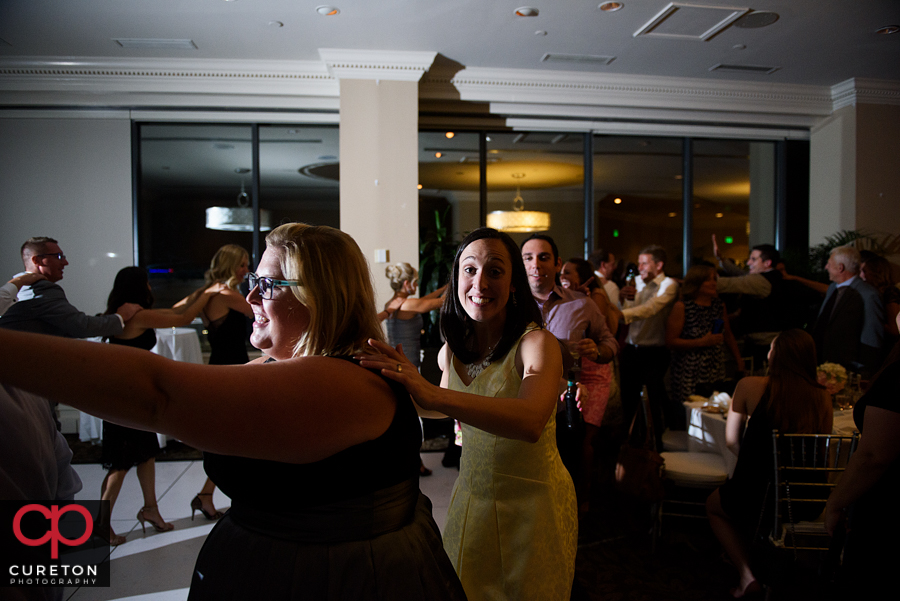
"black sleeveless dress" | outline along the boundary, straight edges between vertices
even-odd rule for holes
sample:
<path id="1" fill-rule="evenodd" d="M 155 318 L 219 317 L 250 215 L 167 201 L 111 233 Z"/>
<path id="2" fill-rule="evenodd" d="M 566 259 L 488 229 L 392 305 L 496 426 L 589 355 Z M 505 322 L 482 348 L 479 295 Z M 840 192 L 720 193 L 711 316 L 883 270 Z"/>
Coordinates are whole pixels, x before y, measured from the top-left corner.
<path id="1" fill-rule="evenodd" d="M 103 467 L 108 470 L 127 470 L 156 456 L 160 450 L 156 433 L 138 430 L 104 421 L 103 425 L 102 446 L 102 459 Z M 114 338 L 109 338 L 109 343 L 143 349 L 148 351 L 156 345 L 156 332 L 151 328 L 135 338 L 126 340 Z"/>
<path id="2" fill-rule="evenodd" d="M 774 452 L 772 438 L 773 426 L 766 411 L 770 396 L 766 390 L 753 412 L 740 446 L 739 457 L 732 477 L 719 488 L 721 504 L 726 514 L 738 523 L 751 530 L 755 529 L 762 519 L 764 524 L 768 522 L 774 508 L 772 501 L 774 492 L 769 489 L 774 485 Z M 814 520 L 823 508 L 814 503 L 808 505 L 794 504 L 793 513 L 794 521 Z M 824 477 L 817 474 L 811 476 L 793 474 L 793 479 L 811 482 L 827 479 L 827 473 Z M 827 489 L 823 490 L 827 498 Z"/>
<path id="3" fill-rule="evenodd" d="M 463 588 L 444 550 L 439 530 L 433 519 L 431 502 L 418 489 L 421 428 L 407 391 L 389 380 L 397 400 L 397 409 L 387 430 L 379 438 L 346 449 L 321 461 L 304 465 L 205 453 L 204 466 L 208 475 L 232 500 L 232 506 L 208 536 L 196 563 L 189 600 L 255 599 L 352 600 L 465 600 Z"/>
<path id="4" fill-rule="evenodd" d="M 209 323 L 207 336 L 211 349 L 209 364 L 214 365 L 221 365 L 244 364 L 248 362 L 249 358 L 246 348 L 247 330 L 247 319 L 245 315 L 234 309 L 230 309 L 224 317 Z"/>

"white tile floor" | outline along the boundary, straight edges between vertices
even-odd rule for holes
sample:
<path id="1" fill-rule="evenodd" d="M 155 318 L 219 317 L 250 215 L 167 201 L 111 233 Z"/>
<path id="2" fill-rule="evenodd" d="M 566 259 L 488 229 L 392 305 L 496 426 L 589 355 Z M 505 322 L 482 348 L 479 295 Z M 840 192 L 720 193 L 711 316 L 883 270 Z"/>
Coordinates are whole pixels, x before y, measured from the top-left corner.
<path id="1" fill-rule="evenodd" d="M 198 512 L 194 520 L 190 519 L 190 501 L 203 485 L 206 477 L 200 461 L 162 462 L 156 464 L 156 483 L 159 508 L 163 517 L 176 526 L 174 532 L 158 533 L 148 526 L 146 534 L 142 533 L 136 515 L 142 504 L 142 495 L 133 469 L 128 474 L 112 514 L 112 525 L 115 533 L 127 536 L 128 542 L 111 550 L 111 586 L 107 588 L 67 588 L 64 598 L 76 601 L 184 601 L 187 597 L 194 562 L 203 543 L 214 523 L 208 521 Z M 433 501 L 435 522 L 443 529 L 451 491 L 459 470 L 441 467 L 442 453 L 422 453 L 425 465 L 434 471 L 433 475 L 420 479 L 420 489 Z M 99 499 L 101 483 L 105 473 L 100 464 L 75 465 L 85 486 L 75 499 Z M 217 509 L 225 510 L 230 504 L 228 497 L 217 490 L 214 499 Z"/>

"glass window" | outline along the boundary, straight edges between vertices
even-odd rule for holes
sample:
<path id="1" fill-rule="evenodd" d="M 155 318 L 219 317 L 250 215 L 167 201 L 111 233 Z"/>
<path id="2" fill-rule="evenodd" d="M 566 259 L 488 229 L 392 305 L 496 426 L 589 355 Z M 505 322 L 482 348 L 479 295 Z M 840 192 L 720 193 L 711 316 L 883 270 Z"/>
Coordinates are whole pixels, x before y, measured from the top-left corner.
<path id="1" fill-rule="evenodd" d="M 619 277 L 629 262 L 636 263 L 641 249 L 652 244 L 660 245 L 667 251 L 668 260 L 665 269 L 668 274 L 680 276 L 683 233 L 682 216 L 682 138 L 626 136 L 595 136 L 593 141 L 594 195 L 594 246 L 612 253 L 620 264 L 618 272 Z"/>
<path id="2" fill-rule="evenodd" d="M 562 260 L 584 256 L 584 145 L 582 133 L 518 132 L 514 133 L 491 133 L 487 145 L 488 214 L 495 211 L 514 212 L 518 205 L 525 211 L 543 212 L 549 215 L 550 227 L 540 231 L 554 238 Z M 516 233 L 509 233 L 519 246 L 532 232 Z"/>
<path id="3" fill-rule="evenodd" d="M 316 127 L 285 125 L 266 125 L 259 128 L 260 150 L 260 200 L 261 222 L 265 216 L 273 227 L 286 222 L 298 222 L 339 227 L 339 131 L 337 127 Z M 260 237 L 260 256 L 265 248 L 265 231 Z"/>

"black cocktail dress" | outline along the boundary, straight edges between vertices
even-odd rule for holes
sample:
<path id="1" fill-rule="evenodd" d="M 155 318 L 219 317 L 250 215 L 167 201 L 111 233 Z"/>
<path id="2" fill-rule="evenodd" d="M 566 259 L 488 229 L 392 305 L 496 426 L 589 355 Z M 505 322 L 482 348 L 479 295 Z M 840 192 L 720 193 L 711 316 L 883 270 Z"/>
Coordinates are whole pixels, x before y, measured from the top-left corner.
<path id="1" fill-rule="evenodd" d="M 390 382 L 397 398 L 397 408 L 391 424 L 380 437 L 344 450 L 319 462 L 296 464 L 206 453 L 204 465 L 208 475 L 232 500 L 232 507 L 209 534 L 198 558 L 189 596 L 190 601 L 213 599 L 394 600 L 465 600 L 463 589 L 443 548 L 441 537 L 431 513 L 431 501 L 419 492 L 418 482 L 421 429 L 408 392 Z"/>

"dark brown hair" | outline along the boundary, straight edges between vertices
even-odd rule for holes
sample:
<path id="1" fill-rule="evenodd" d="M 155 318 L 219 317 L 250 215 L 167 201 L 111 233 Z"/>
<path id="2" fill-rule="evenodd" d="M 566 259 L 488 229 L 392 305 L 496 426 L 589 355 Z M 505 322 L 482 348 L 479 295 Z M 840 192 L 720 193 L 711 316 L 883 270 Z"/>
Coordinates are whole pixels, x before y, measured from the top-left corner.
<path id="1" fill-rule="evenodd" d="M 440 331 L 454 355 L 465 365 L 478 359 L 471 320 L 459 300 L 459 273 L 461 257 L 465 249 L 476 240 L 491 239 L 501 241 L 508 252 L 511 264 L 511 289 L 506 309 L 506 319 L 501 339 L 493 352 L 494 361 L 506 355 L 531 322 L 542 327 L 542 315 L 531 293 L 527 275 L 518 247 L 508 235 L 491 228 L 482 227 L 471 232 L 461 243 L 455 256 L 450 277 L 449 289 L 441 309 Z"/>
<path id="2" fill-rule="evenodd" d="M 693 300 L 696 296 L 702 284 L 708 280 L 711 275 L 715 273 L 715 268 L 704 265 L 696 265 L 689 268 L 681 287 L 680 294 L 682 300 Z"/>
<path id="3" fill-rule="evenodd" d="M 826 434 L 830 433 L 827 419 L 832 410 L 831 405 L 823 393 L 824 387 L 817 382 L 817 366 L 815 342 L 809 334 L 799 329 L 791 329 L 782 332 L 774 339 L 766 389 L 768 396 L 767 414 L 773 428 L 785 433 L 815 433 Z"/>
<path id="4" fill-rule="evenodd" d="M 573 265 L 579 277 L 579 285 L 582 286 L 589 280 L 588 290 L 592 290 L 598 287 L 597 279 L 594 277 L 593 266 L 590 262 L 580 258 L 570 258 L 565 262 Z"/>
<path id="5" fill-rule="evenodd" d="M 891 266 L 888 260 L 878 255 L 875 255 L 864 260 L 864 266 L 866 277 L 866 282 L 882 293 L 890 286 L 894 285 Z"/>

